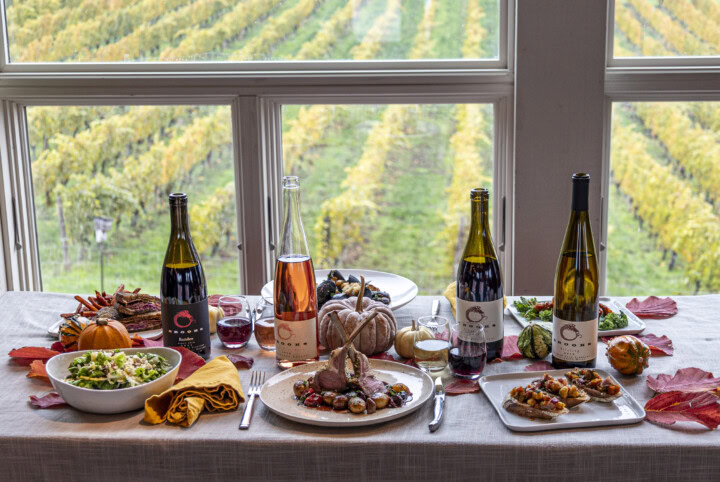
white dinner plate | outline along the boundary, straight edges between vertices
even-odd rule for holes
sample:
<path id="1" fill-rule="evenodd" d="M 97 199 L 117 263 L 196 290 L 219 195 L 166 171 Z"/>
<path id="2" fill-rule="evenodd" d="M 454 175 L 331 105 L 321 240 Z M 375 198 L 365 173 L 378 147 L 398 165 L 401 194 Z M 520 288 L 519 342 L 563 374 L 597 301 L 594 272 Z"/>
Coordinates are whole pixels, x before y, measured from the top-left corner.
<path id="1" fill-rule="evenodd" d="M 410 280 L 401 276 L 389 273 L 377 271 L 357 269 L 339 269 L 340 273 L 347 279 L 350 274 L 360 279 L 361 275 L 365 277 L 366 283 L 372 284 L 381 290 L 387 292 L 390 296 L 390 308 L 394 310 L 403 306 L 410 302 L 417 296 L 418 288 L 416 284 Z M 273 298 L 273 280 L 264 285 L 261 292 L 262 296 L 269 300 Z M 315 270 L 316 282 L 318 284 L 327 278 L 330 270 L 326 269 Z"/>
<path id="2" fill-rule="evenodd" d="M 611 376 L 612 381 L 621 386 L 622 396 L 614 401 L 607 403 L 591 401 L 570 409 L 569 413 L 560 416 L 553 420 L 532 419 L 509 412 L 502 407 L 503 400 L 513 387 L 525 386 L 547 373 L 556 378 L 564 377 L 564 374 L 571 370 L 552 370 L 545 372 L 525 372 L 494 375 L 482 377 L 479 381 L 480 387 L 497 412 L 501 420 L 511 431 L 530 432 L 561 429 L 568 429 L 599 426 L 620 425 L 636 423 L 642 421 L 645 416 L 644 408 Z M 610 375 L 604 370 L 594 370 L 604 378 Z"/>
<path id="3" fill-rule="evenodd" d="M 320 426 L 339 427 L 352 427 L 379 424 L 405 416 L 417 410 L 427 402 L 434 393 L 434 385 L 430 376 L 416 368 L 399 363 L 385 360 L 369 359 L 370 365 L 376 377 L 387 384 L 404 383 L 412 393 L 412 399 L 402 407 L 377 410 L 374 414 L 356 414 L 305 407 L 294 398 L 293 385 L 297 380 L 306 380 L 316 372 L 326 366 L 327 361 L 317 362 L 292 368 L 282 372 L 267 380 L 261 389 L 260 397 L 265 406 L 281 417 L 301 423 Z"/>
<path id="4" fill-rule="evenodd" d="M 598 337 L 604 337 L 637 334 L 641 333 L 646 327 L 646 324 L 633 313 L 620 303 L 608 297 L 600 297 L 599 302 L 605 304 L 614 312 L 622 312 L 626 314 L 628 318 L 628 326 L 624 328 L 613 330 L 598 331 Z M 523 327 L 529 326 L 530 322 L 523 317 L 510 301 L 508 308 L 514 319 Z M 552 322 L 548 322 L 536 320 L 531 321 L 552 331 Z M 538 302 L 548 302 L 553 299 L 549 297 L 538 297 Z"/>

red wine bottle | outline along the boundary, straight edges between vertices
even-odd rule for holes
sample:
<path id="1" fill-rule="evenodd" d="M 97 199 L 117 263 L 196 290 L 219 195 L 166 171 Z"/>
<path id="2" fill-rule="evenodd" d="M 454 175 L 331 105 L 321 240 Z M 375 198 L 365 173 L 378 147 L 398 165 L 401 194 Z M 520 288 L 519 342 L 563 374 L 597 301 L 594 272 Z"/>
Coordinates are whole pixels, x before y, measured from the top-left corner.
<path id="1" fill-rule="evenodd" d="M 585 173 L 575 173 L 572 178 L 572 202 L 571 213 L 557 266 L 554 285 L 554 299 L 552 357 L 552 365 L 558 369 L 578 367 L 585 368 L 595 368 L 597 353 L 598 325 L 598 303 L 599 287 L 598 268 L 588 209 L 590 175 Z"/>
<path id="2" fill-rule="evenodd" d="M 500 357 L 502 352 L 504 331 L 503 320 L 504 300 L 501 270 L 491 236 L 489 225 L 489 191 L 483 188 L 471 189 L 471 224 L 469 236 L 457 272 L 456 318 L 458 325 L 458 337 L 472 344 L 472 334 L 477 332 L 475 325 L 482 324 L 485 332 L 487 351 L 487 362 Z"/>
<path id="3" fill-rule="evenodd" d="M 171 233 L 162 271 L 160 292 L 161 296 L 161 311 L 164 345 L 172 347 L 181 346 L 193 351 L 206 359 L 209 358 L 211 350 L 207 290 L 204 272 L 190 234 L 187 205 L 187 197 L 185 193 L 174 193 L 169 196 L 171 219 Z"/>
<path id="4" fill-rule="evenodd" d="M 284 214 L 282 232 L 275 271 L 274 285 L 275 334 L 276 362 L 282 368 L 287 368 L 319 360 L 318 315 L 315 274 L 300 214 L 298 177 L 288 176 L 283 179 L 283 202 Z"/>

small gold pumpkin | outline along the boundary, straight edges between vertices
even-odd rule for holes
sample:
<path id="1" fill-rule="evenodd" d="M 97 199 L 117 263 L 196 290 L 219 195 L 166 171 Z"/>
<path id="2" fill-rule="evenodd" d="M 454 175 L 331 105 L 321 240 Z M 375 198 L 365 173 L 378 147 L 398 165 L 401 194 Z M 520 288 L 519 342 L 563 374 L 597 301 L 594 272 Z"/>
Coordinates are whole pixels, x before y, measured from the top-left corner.
<path id="1" fill-rule="evenodd" d="M 414 345 L 417 336 L 418 341 L 421 340 L 433 339 L 434 337 L 433 333 L 428 329 L 424 327 L 417 327 L 414 318 L 412 321 L 412 325 L 399 330 L 396 335 L 394 344 L 396 352 L 401 356 L 405 358 L 413 358 L 414 354 Z"/>

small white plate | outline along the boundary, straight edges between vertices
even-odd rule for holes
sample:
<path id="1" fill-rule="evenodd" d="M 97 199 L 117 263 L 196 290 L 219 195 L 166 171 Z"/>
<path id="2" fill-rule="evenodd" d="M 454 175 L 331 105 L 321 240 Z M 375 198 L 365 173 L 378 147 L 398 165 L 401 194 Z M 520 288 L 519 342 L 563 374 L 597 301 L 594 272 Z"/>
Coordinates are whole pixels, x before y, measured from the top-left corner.
<path id="1" fill-rule="evenodd" d="M 622 312 L 626 314 L 628 318 L 628 326 L 624 328 L 613 330 L 598 331 L 598 337 L 604 337 L 637 334 L 641 333 L 646 327 L 646 324 L 633 313 L 624 306 L 611 298 L 607 297 L 600 297 L 599 302 L 605 304 L 614 312 Z M 512 302 L 508 302 L 508 309 L 513 317 L 523 328 L 527 326 L 531 323 L 522 316 Z M 536 320 L 531 320 L 537 324 L 552 331 L 552 322 L 548 322 Z M 542 298 L 538 297 L 538 302 L 548 302 L 553 299 L 546 297 Z"/>
<path id="2" fill-rule="evenodd" d="M 146 399 L 153 395 L 161 393 L 173 385 L 182 359 L 180 352 L 167 347 L 154 347 L 152 348 L 132 348 L 120 350 L 128 354 L 145 353 L 154 353 L 165 357 L 172 366 L 171 370 L 156 380 L 134 387 L 111 390 L 101 390 L 78 387 L 64 381 L 70 373 L 69 367 L 74 358 L 81 356 L 89 350 L 65 353 L 54 356 L 47 361 L 46 370 L 49 378 L 54 388 L 68 404 L 79 410 L 92 413 L 107 414 L 121 413 L 142 408 Z"/>
<path id="3" fill-rule="evenodd" d="M 607 403 L 597 402 L 588 402 L 571 409 L 569 413 L 560 416 L 553 420 L 543 420 L 526 418 L 507 411 L 502 406 L 503 400 L 513 387 L 520 386 L 525 386 L 534 380 L 542 377 L 543 372 L 521 372 L 487 376 L 483 377 L 479 380 L 480 387 L 497 412 L 501 420 L 511 431 L 530 432 L 563 429 L 631 424 L 642 421 L 645 416 L 644 408 L 621 386 L 622 396 L 612 402 Z M 556 378 L 563 377 L 569 370 L 552 370 L 545 372 Z M 594 370 L 604 378 L 608 376 L 607 372 L 603 370 Z M 614 377 L 610 376 L 614 383 L 619 384 Z"/>
<path id="4" fill-rule="evenodd" d="M 381 290 L 387 292 L 390 296 L 390 307 L 393 311 L 409 303 L 417 296 L 418 288 L 416 284 L 408 279 L 398 275 L 377 271 L 357 269 L 337 269 L 346 278 L 351 275 L 360 279 L 360 276 L 364 276 L 367 283 L 372 284 Z M 267 299 L 273 299 L 273 282 L 272 280 L 262 287 L 261 295 Z M 330 270 L 326 269 L 315 270 L 316 284 L 326 280 Z"/>
<path id="5" fill-rule="evenodd" d="M 429 375 L 416 368 L 387 360 L 369 359 L 370 366 L 377 378 L 387 384 L 404 383 L 413 394 L 412 399 L 402 407 L 378 410 L 373 414 L 355 414 L 305 407 L 294 398 L 293 385 L 297 380 L 307 380 L 312 374 L 326 366 L 326 360 L 292 368 L 278 374 L 267 380 L 261 389 L 260 396 L 261 400 L 271 411 L 284 418 L 309 425 L 336 427 L 352 427 L 379 424 L 405 416 L 420 408 L 434 393 L 434 383 Z"/>

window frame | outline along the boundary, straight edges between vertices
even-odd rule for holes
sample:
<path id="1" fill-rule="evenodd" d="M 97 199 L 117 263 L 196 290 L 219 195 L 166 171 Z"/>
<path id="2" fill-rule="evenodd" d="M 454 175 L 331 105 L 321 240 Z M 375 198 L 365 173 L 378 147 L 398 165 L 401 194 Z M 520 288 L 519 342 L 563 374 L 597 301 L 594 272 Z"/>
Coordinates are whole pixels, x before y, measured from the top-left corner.
<path id="1" fill-rule="evenodd" d="M 514 101 L 515 0 L 500 0 L 499 55 L 495 60 L 461 60 L 302 62 L 210 62 L 206 63 L 162 62 L 65 64 L 59 63 L 9 64 L 4 0 L 0 0 L 2 22 L 0 40 L 0 133 L 19 133 L 16 143 L 0 137 L 1 174 L 18 167 L 25 173 L 24 184 L 0 183 L 0 193 L 7 198 L 23 195 L 24 204 L 16 209 L 0 206 L 6 284 L 0 290 L 42 289 L 33 202 L 27 130 L 23 108 L 32 105 L 155 105 L 206 104 L 231 106 L 235 176 L 240 292 L 255 293 L 272 277 L 272 250 L 279 231 L 279 192 L 282 159 L 280 114 L 282 105 L 289 103 L 341 104 L 450 103 L 492 102 L 494 106 L 494 181 L 497 206 L 504 205 L 504 222 L 499 219 L 501 210 L 495 210 L 495 238 L 502 254 L 506 291 L 512 294 L 513 272 Z M 11 249 L 16 226 L 31 226 L 22 233 L 29 242 L 26 249 Z M 34 221 L 25 223 L 13 222 L 13 214 Z"/>

